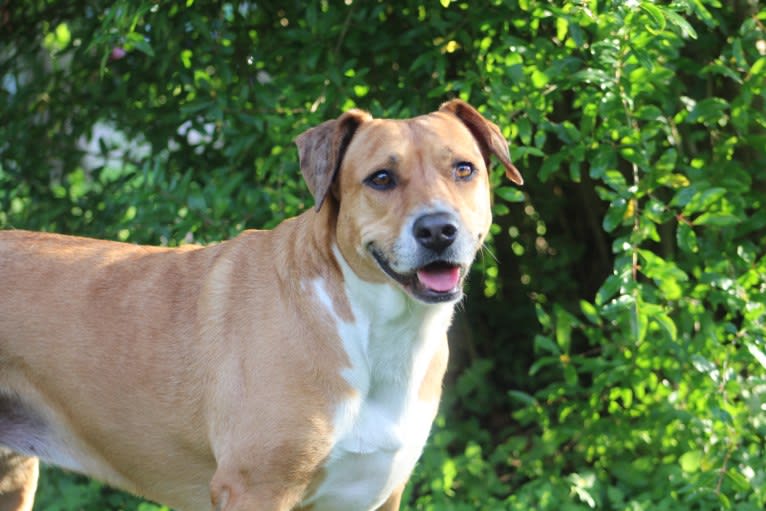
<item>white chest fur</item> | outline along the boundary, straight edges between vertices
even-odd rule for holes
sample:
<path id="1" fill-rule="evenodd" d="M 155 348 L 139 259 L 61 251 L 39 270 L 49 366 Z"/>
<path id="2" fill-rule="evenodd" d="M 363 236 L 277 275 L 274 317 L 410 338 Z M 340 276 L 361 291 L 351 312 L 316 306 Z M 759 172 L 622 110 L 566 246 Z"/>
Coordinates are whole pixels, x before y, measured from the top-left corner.
<path id="1" fill-rule="evenodd" d="M 354 317 L 354 322 L 343 321 L 334 313 L 331 301 L 321 281 L 312 282 L 314 293 L 333 317 L 351 365 L 344 369 L 342 375 L 356 393 L 338 405 L 334 422 L 333 447 L 325 466 L 322 482 L 314 493 L 304 504 L 313 504 L 313 510 L 354 511 L 374 510 L 386 500 L 393 490 L 406 481 L 423 449 L 438 405 L 438 400 L 422 401 L 418 394 L 433 356 L 442 347 L 453 309 L 451 304 L 425 306 L 412 303 L 400 290 L 385 284 L 372 284 L 361 281 L 345 267 L 346 287 Z"/>

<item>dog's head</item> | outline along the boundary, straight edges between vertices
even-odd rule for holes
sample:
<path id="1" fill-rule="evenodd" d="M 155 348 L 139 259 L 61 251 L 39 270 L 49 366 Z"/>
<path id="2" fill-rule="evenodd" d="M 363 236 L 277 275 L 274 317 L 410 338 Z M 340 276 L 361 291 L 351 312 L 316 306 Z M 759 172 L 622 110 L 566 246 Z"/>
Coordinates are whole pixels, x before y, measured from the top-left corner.
<path id="1" fill-rule="evenodd" d="M 353 110 L 307 131 L 297 138 L 302 172 L 315 199 L 317 211 L 329 200 L 336 213 L 335 237 L 338 248 L 348 264 L 361 279 L 374 282 L 393 281 L 416 299 L 428 303 L 454 301 L 462 296 L 462 282 L 491 225 L 490 196 L 488 170 L 490 156 L 495 155 L 504 166 L 509 179 L 520 185 L 524 181 L 510 159 L 507 142 L 498 128 L 465 102 L 452 99 L 434 113 L 405 120 L 374 119 L 366 112 Z"/>

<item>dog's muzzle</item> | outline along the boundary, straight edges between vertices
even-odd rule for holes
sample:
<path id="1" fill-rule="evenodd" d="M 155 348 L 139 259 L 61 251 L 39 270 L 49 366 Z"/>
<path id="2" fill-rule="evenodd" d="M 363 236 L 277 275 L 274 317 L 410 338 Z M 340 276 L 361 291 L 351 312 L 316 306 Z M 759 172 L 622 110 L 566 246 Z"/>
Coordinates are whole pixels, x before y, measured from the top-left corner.
<path id="1" fill-rule="evenodd" d="M 436 303 L 456 300 L 462 296 L 462 283 L 474 252 L 467 258 L 461 249 L 456 247 L 460 234 L 460 223 L 453 213 L 446 212 L 422 214 L 413 222 L 411 236 L 416 241 L 405 265 L 401 253 L 398 258 L 400 266 L 408 267 L 407 271 L 397 271 L 392 263 L 381 250 L 370 244 L 369 249 L 373 257 L 384 272 L 401 285 L 416 298 L 427 303 Z"/>

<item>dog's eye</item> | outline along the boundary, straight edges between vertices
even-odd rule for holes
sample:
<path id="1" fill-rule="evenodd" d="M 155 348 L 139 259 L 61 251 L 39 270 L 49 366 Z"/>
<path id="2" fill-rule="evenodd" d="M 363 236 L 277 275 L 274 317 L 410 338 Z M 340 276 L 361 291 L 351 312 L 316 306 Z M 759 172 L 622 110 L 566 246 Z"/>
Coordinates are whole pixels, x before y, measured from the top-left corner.
<path id="1" fill-rule="evenodd" d="M 471 163 L 467 162 L 459 162 L 455 167 L 454 175 L 457 180 L 467 180 L 474 176 L 475 171 L 475 167 Z"/>
<path id="2" fill-rule="evenodd" d="M 365 179 L 365 183 L 369 186 L 377 190 L 388 190 L 394 188 L 396 184 L 394 177 L 390 171 L 386 170 L 378 170 Z"/>

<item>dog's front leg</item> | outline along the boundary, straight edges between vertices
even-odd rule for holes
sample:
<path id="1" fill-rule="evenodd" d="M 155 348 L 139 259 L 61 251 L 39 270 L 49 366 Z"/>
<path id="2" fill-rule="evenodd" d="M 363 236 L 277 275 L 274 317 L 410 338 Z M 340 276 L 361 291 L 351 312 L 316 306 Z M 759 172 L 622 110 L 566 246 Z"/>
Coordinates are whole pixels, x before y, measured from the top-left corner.
<path id="1" fill-rule="evenodd" d="M 216 473 L 211 484 L 211 498 L 214 511 L 289 511 L 294 509 L 299 503 L 304 487 L 290 486 L 289 482 L 284 480 L 278 481 L 253 483 L 249 481 L 248 472 L 244 470 L 229 471 L 219 469 Z"/>
<path id="2" fill-rule="evenodd" d="M 402 495 L 405 487 L 405 485 L 403 485 L 394 490 L 394 491 L 390 496 L 376 511 L 399 511 L 401 504 Z"/>
<path id="3" fill-rule="evenodd" d="M 22 456 L 4 447 L 0 447 L 0 511 L 31 511 L 39 473 L 38 458 Z"/>
<path id="4" fill-rule="evenodd" d="M 292 510 L 294 506 L 286 501 L 285 497 L 274 494 L 280 490 L 276 487 L 272 488 L 262 488 L 258 491 L 241 492 L 228 487 L 212 495 L 213 505 L 214 511 L 288 511 Z"/>

